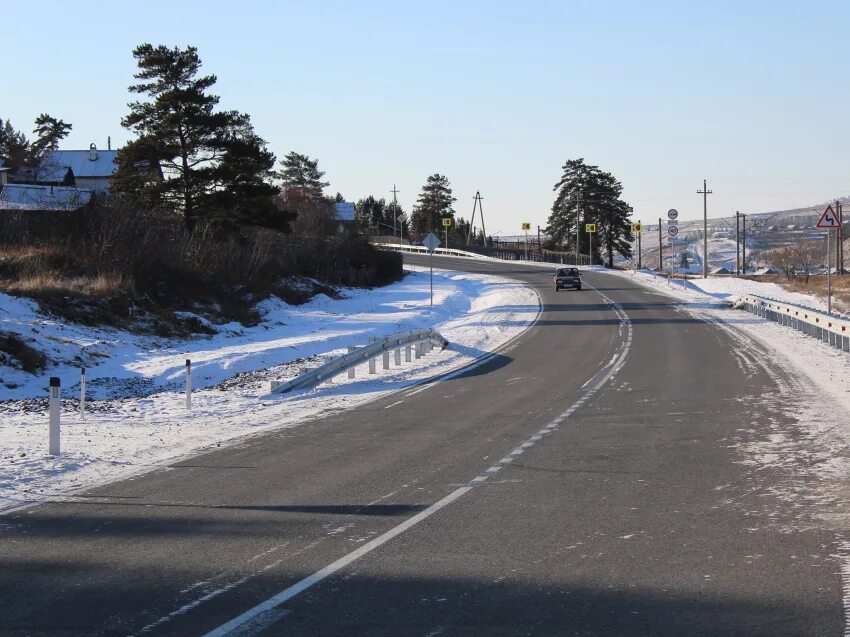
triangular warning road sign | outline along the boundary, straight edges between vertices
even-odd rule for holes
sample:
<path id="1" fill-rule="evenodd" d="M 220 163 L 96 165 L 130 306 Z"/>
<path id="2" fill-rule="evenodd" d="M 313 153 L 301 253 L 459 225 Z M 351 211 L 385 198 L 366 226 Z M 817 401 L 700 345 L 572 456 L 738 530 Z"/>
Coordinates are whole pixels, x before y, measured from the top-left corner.
<path id="1" fill-rule="evenodd" d="M 838 219 L 831 205 L 829 205 L 820 218 L 815 227 L 825 229 L 836 228 L 840 228 L 841 224 Z"/>

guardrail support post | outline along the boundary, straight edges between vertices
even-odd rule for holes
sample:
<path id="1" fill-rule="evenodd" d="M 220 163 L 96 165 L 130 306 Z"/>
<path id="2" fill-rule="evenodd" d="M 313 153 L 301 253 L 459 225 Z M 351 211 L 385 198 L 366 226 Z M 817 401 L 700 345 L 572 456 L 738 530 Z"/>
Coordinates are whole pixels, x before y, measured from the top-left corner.
<path id="1" fill-rule="evenodd" d="M 369 374 L 376 374 L 376 359 L 373 357 L 369 359 Z"/>
<path id="2" fill-rule="evenodd" d="M 419 360 L 422 356 L 422 346 L 421 342 L 415 344 L 415 358 Z"/>
<path id="3" fill-rule="evenodd" d="M 355 366 L 353 366 L 348 369 L 347 376 L 350 380 L 355 378 Z M 348 346 L 348 353 L 354 352 L 356 348 L 352 346 Z"/>
<path id="4" fill-rule="evenodd" d="M 405 362 L 411 362 L 412 356 L 412 347 L 409 343 L 405 348 Z"/>
<path id="5" fill-rule="evenodd" d="M 384 370 L 388 370 L 390 367 L 390 355 L 388 350 L 384 350 L 382 357 L 382 366 Z"/>
<path id="6" fill-rule="evenodd" d="M 397 367 L 401 365 L 401 349 L 397 347 L 394 351 L 394 363 Z"/>
<path id="7" fill-rule="evenodd" d="M 60 379 L 57 377 L 51 377 L 49 381 L 49 410 L 49 455 L 60 456 Z"/>

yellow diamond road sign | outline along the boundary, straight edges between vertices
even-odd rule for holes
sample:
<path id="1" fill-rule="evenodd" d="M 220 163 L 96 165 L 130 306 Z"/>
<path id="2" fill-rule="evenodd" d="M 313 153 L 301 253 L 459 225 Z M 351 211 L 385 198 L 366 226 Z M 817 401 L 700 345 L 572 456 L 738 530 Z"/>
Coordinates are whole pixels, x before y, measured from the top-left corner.
<path id="1" fill-rule="evenodd" d="M 593 233 L 597 232 L 597 224 L 593 223 L 590 223 L 586 224 L 586 232 L 589 233 Z"/>
<path id="2" fill-rule="evenodd" d="M 631 228 L 633 233 L 640 233 L 642 229 L 642 225 L 641 222 L 639 222 L 631 224 Z"/>
<path id="3" fill-rule="evenodd" d="M 523 231 L 527 231 L 531 230 L 531 223 L 527 222 L 523 222 L 521 226 L 521 228 Z"/>
<path id="4" fill-rule="evenodd" d="M 446 218 L 442 218 L 442 225 L 445 227 L 451 227 L 452 225 L 452 219 L 449 217 L 444 217 Z"/>

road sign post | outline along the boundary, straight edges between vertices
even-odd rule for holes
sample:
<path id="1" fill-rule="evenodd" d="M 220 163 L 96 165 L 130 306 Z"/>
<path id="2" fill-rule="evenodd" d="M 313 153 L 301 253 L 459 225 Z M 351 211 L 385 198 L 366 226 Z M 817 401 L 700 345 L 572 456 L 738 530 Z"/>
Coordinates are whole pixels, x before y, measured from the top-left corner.
<path id="1" fill-rule="evenodd" d="M 521 228 L 525 235 L 525 260 L 528 261 L 528 233 L 531 228 L 531 222 L 524 222 L 521 224 Z"/>
<path id="2" fill-rule="evenodd" d="M 593 235 L 597 230 L 597 224 L 593 223 L 586 223 L 586 231 L 589 236 L 589 266 L 593 267 L 592 266 L 592 239 Z"/>
<path id="3" fill-rule="evenodd" d="M 641 237 L 642 225 L 640 221 L 631 224 L 631 231 L 635 238 L 635 244 L 637 255 L 637 269 L 640 270 L 641 268 Z"/>
<path id="4" fill-rule="evenodd" d="M 818 228 L 826 229 L 827 233 L 827 257 L 828 295 L 828 312 L 831 316 L 831 308 L 832 304 L 831 299 L 832 295 L 831 268 L 831 240 L 832 230 L 840 228 L 841 225 L 836 214 L 831 205 L 828 205 L 826 209 L 822 214 L 816 226 Z"/>
<path id="5" fill-rule="evenodd" d="M 435 249 L 440 245 L 440 241 L 438 237 L 432 233 L 429 233 L 422 241 L 422 245 L 428 250 L 429 254 L 430 278 L 430 305 L 433 305 L 433 254 Z"/>
<path id="6" fill-rule="evenodd" d="M 449 229 L 452 225 L 452 221 L 451 217 L 442 217 L 442 224 L 444 228 L 445 234 L 445 242 L 444 244 L 447 249 L 449 246 L 448 237 L 448 233 Z"/>

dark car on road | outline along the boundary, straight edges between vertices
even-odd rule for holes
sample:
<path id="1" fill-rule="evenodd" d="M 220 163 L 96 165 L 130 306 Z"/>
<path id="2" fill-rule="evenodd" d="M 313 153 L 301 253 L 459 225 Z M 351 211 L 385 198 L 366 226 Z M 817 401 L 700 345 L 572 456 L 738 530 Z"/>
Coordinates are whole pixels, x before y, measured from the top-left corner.
<path id="1" fill-rule="evenodd" d="M 563 288 L 573 288 L 580 291 L 582 288 L 580 273 L 578 269 L 574 267 L 570 268 L 558 268 L 556 271 L 554 276 L 555 290 L 558 291 Z"/>

